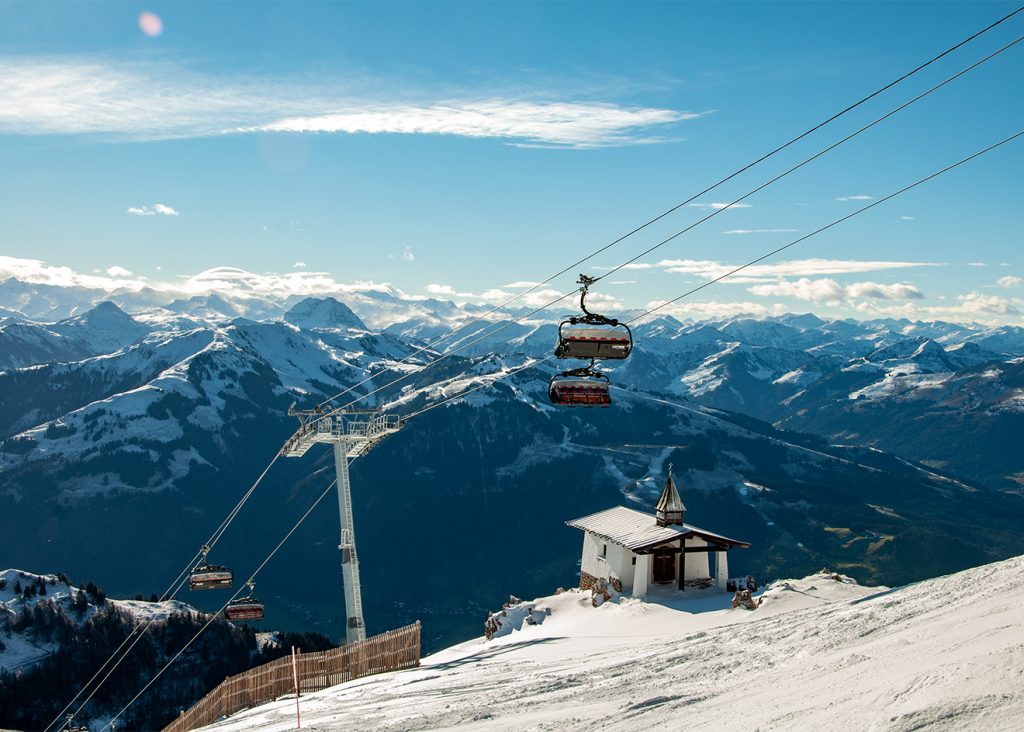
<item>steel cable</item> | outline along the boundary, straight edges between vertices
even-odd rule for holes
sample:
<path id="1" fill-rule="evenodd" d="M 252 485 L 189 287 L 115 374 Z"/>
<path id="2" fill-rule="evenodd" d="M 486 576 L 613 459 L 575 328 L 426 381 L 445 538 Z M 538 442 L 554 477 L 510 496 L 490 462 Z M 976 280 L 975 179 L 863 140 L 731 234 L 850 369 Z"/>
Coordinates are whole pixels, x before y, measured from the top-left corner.
<path id="1" fill-rule="evenodd" d="M 697 221 L 613 268 L 599 277 L 598 281 L 616 272 L 685 234 L 702 224 L 849 141 L 942 88 L 948 84 L 1003 53 L 1024 40 L 1023 35 L 933 86 L 837 141 L 806 158 L 719 209 L 714 210 Z M 581 291 L 574 289 L 523 315 L 506 322 L 476 338 L 442 354 L 435 360 L 406 372 L 392 380 L 350 401 L 336 411 L 344 410 L 364 399 L 401 382 L 525 320 Z"/>
<path id="2" fill-rule="evenodd" d="M 706 282 L 668 301 L 661 303 L 630 319 L 627 324 L 635 322 L 695 293 L 742 271 L 833 227 L 865 212 L 908 191 L 985 154 L 1024 135 L 1024 129 L 920 179 L 813 231 Z M 424 407 L 404 417 L 402 421 L 408 421 L 426 412 L 462 398 L 469 394 L 531 367 L 550 360 L 553 356 L 534 360 L 507 372 L 498 372 L 483 376 L 491 379 L 472 388 Z"/>
<path id="3" fill-rule="evenodd" d="M 747 164 L 702 190 L 564 268 L 540 282 L 536 283 L 467 323 L 431 340 L 382 372 L 368 376 L 361 381 L 331 396 L 319 403 L 321 408 L 338 398 L 369 382 L 377 376 L 408 362 L 415 356 L 480 322 L 552 281 L 684 207 L 762 162 L 768 159 L 888 90 L 1010 19 L 1024 10 L 1021 6 L 885 85 L 820 122 L 755 160 Z M 342 409 L 380 390 L 380 388 L 346 404 Z M 549 308 L 569 295 L 568 294 L 542 307 Z M 422 368 L 426 368 L 441 359 L 436 359 Z M 389 386 L 396 382 L 391 382 L 382 388 Z M 535 311 L 522 318 L 530 317 Z"/>
<path id="4" fill-rule="evenodd" d="M 111 729 L 116 720 L 122 716 L 150 687 L 199 637 L 224 611 L 230 603 L 237 599 L 242 590 L 241 586 L 234 594 L 216 613 L 212 614 L 207 622 L 193 636 L 144 686 L 108 723 L 106 728 Z M 319 504 L 335 486 L 338 481 L 334 480 L 312 504 L 280 541 L 265 559 L 253 572 L 243 587 L 254 581 L 256 577 Z"/>

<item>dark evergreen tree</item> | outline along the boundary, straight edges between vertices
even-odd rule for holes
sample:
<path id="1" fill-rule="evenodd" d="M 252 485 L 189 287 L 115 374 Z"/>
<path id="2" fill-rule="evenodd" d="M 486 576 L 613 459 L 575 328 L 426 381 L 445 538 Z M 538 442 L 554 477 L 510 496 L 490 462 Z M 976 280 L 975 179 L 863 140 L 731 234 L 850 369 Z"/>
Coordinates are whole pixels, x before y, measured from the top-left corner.
<path id="1" fill-rule="evenodd" d="M 87 597 L 81 588 L 79 588 L 76 593 L 73 602 L 73 606 L 77 615 L 80 617 L 84 614 L 88 607 Z"/>

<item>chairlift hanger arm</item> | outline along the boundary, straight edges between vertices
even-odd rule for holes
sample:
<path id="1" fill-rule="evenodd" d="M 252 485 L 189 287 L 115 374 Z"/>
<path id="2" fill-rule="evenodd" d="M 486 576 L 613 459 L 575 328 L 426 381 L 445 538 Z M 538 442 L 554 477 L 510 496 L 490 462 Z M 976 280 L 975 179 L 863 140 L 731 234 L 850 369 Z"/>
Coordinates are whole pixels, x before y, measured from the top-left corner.
<path id="1" fill-rule="evenodd" d="M 563 371 L 558 375 L 562 377 L 580 377 L 591 378 L 609 381 L 608 376 L 600 371 L 594 370 L 595 362 L 592 358 L 590 364 L 574 369 Z"/>

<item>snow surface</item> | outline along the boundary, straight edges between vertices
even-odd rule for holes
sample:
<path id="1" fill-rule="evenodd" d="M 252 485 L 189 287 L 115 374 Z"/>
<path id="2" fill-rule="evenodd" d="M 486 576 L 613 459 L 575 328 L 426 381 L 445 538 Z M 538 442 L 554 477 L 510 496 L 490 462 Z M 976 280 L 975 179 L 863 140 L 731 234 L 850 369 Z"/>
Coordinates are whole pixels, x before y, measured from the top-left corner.
<path id="1" fill-rule="evenodd" d="M 685 602 L 654 598 L 648 602 L 618 598 L 598 608 L 591 607 L 590 594 L 573 591 L 535 601 L 536 610 L 551 611 L 542 624 L 523 627 L 493 641 L 472 640 L 424 658 L 421 668 L 358 680 L 302 698 L 302 727 L 311 730 L 505 730 L 676 729 L 697 725 L 702 729 L 1017 730 L 1024 710 L 1024 634 L 1024 558 L 1020 557 L 893 590 L 868 588 L 823 574 L 771 584 L 758 610 L 728 609 L 729 595 L 695 593 Z M 290 698 L 245 711 L 210 728 L 220 730 L 292 730 L 296 703 Z"/>

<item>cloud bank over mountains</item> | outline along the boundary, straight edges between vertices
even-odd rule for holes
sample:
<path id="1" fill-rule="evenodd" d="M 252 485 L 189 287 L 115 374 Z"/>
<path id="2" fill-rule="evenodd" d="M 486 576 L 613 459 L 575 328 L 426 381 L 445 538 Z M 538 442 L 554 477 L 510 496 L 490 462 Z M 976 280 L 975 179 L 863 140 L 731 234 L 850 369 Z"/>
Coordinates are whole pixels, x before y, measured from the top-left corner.
<path id="1" fill-rule="evenodd" d="M 373 298 L 414 303 L 450 301 L 460 308 L 504 306 L 511 311 L 540 308 L 556 302 L 551 313 L 575 308 L 574 288 L 567 280 L 561 289 L 531 281 L 508 282 L 498 287 L 467 290 L 446 282 L 424 284 L 420 294 L 403 290 L 387 282 L 359 281 L 348 283 L 338 281 L 329 271 L 308 271 L 300 261 L 288 272 L 254 273 L 241 268 L 224 266 L 159 280 L 146 277 L 117 264 L 83 273 L 35 259 L 0 256 L 0 286 L 10 277 L 24 283 L 67 289 L 86 303 L 111 298 L 130 310 L 141 311 L 195 298 L 218 296 L 238 304 L 234 311 L 239 315 L 254 306 L 254 316 L 263 317 L 275 308 L 305 297 Z M 800 311 L 813 303 L 817 312 L 835 317 L 904 317 L 910 319 L 1024 325 L 1024 298 L 1019 296 L 1024 279 L 1006 275 L 989 287 L 1004 294 L 971 291 L 949 297 L 927 292 L 910 282 L 840 281 L 839 277 L 862 273 L 942 266 L 938 263 L 808 259 L 752 266 L 753 274 L 728 278 L 700 298 L 686 299 L 660 308 L 657 314 L 668 314 L 681 319 L 723 317 L 738 315 L 768 316 Z M 617 288 L 614 294 L 594 291 L 587 301 L 608 313 L 645 310 L 664 305 L 666 299 L 651 299 L 649 292 Z M 650 265 L 633 265 L 633 269 L 652 269 L 710 280 L 730 270 L 735 265 L 709 260 L 666 260 Z M 0 303 L 9 310 L 18 310 L 16 300 Z M 610 284 L 641 285 L 637 280 L 621 280 Z M 728 288 L 728 284 L 744 286 L 742 292 Z"/>

